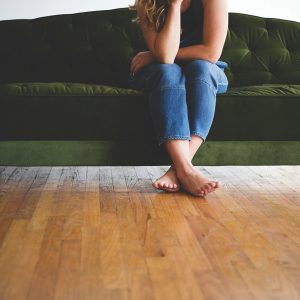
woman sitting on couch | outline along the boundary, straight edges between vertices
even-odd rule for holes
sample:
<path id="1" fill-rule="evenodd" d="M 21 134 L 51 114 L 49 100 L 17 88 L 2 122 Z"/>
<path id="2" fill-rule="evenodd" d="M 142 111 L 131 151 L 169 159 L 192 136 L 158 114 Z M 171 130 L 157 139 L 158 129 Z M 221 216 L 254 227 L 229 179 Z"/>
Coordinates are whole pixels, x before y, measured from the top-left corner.
<path id="1" fill-rule="evenodd" d="M 193 157 L 200 146 L 205 141 L 211 127 L 215 111 L 216 99 L 216 94 L 226 92 L 228 87 L 228 80 L 224 72 L 227 63 L 219 60 L 226 39 L 228 23 L 227 0 L 136 0 L 134 5 L 129 8 L 137 10 L 137 18 L 133 21 L 138 21 L 148 48 L 134 56 L 131 62 L 130 76 L 128 82 L 129 87 L 148 91 L 150 108 L 158 140 L 158 145 L 164 144 L 167 151 L 173 162 L 168 171 L 153 183 L 153 187 L 172 192 L 178 191 L 181 186 L 190 193 L 197 196 L 203 196 L 219 187 L 221 183 L 216 180 L 207 178 L 191 162 Z"/>

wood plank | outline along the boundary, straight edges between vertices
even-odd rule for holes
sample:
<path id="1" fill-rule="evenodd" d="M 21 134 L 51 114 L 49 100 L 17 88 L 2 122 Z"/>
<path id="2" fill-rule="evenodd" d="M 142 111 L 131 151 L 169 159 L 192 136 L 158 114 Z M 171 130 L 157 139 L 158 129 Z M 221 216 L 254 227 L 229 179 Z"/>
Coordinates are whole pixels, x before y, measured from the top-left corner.
<path id="1" fill-rule="evenodd" d="M 99 238 L 101 231 L 101 227 L 89 227 L 87 226 L 82 228 L 81 252 L 80 267 L 80 276 L 79 283 L 75 291 L 75 295 L 78 295 L 78 299 L 99 299 L 103 292 L 104 286 L 103 286 L 101 270 L 102 270 L 100 253 L 101 249 L 101 242 Z"/>
<path id="2" fill-rule="evenodd" d="M 14 248 L 18 248 L 18 251 L 14 257 L 14 260 L 5 262 L 10 266 L 10 272 L 3 273 L 5 276 L 7 284 L 3 291 L 4 299 L 23 299 L 28 293 L 35 268 L 39 259 L 41 248 L 49 217 L 56 201 L 55 194 L 59 185 L 64 179 L 63 173 L 61 167 L 52 167 L 50 173 L 41 195 L 33 213 L 31 220 L 23 220 L 29 222 L 24 233 L 21 238 L 14 240 Z M 40 289 L 39 285 L 32 288 Z M 18 219 L 17 221 L 22 221 L 22 219 Z M 17 281 L 17 288 L 16 289 L 16 283 Z"/>
<path id="3" fill-rule="evenodd" d="M 4 204 L 1 211 L 0 216 L 0 247 L 2 243 L 6 233 L 10 226 L 13 220 L 16 216 L 18 210 L 31 187 L 35 180 L 36 180 L 38 171 L 38 167 L 33 167 L 29 168 L 21 168 L 15 172 L 16 177 L 14 176 L 11 181 L 9 181 L 10 188 L 13 192 L 4 192 L 8 194 L 4 198 Z"/>
<path id="4" fill-rule="evenodd" d="M 67 199 L 63 202 L 67 202 L 67 206 L 64 206 L 64 211 L 59 212 L 66 218 L 66 220 L 62 234 L 62 240 L 76 240 L 81 241 L 81 229 L 83 225 L 83 216 L 84 202 L 86 186 L 87 168 L 85 167 L 75 167 L 73 171 L 74 171 L 74 178 L 72 182 L 72 187 Z M 55 215 L 60 215 L 57 211 Z"/>
<path id="5" fill-rule="evenodd" d="M 55 289 L 54 299 L 60 300 L 77 299 L 78 295 L 76 294 L 76 290 L 80 281 L 80 268 L 81 246 L 81 240 L 62 240 L 62 246 L 59 264 L 57 277 L 57 281 Z"/>
<path id="6" fill-rule="evenodd" d="M 30 187 L 29 191 L 27 192 L 20 205 L 16 212 L 15 218 L 23 219 L 31 219 L 44 187 L 47 181 L 49 175 L 51 171 L 51 167 L 40 167 L 38 170 L 35 181 L 33 183 Z"/>
<path id="7" fill-rule="evenodd" d="M 100 204 L 99 197 L 100 199 L 99 184 L 99 178 L 100 176 L 99 167 L 90 166 L 87 168 L 86 189 L 83 201 L 83 226 L 96 226 L 94 227 L 100 226 Z"/>
<path id="8" fill-rule="evenodd" d="M 27 298 L 32 299 L 53 299 L 55 294 L 55 289 L 57 277 L 62 246 L 61 235 L 62 231 L 65 221 L 65 217 L 61 216 L 49 216 L 48 221 L 41 247 L 38 260 L 32 278 Z"/>
<path id="9" fill-rule="evenodd" d="M 145 257 L 144 248 L 144 235 L 141 233 L 144 227 L 138 229 L 138 228 L 142 222 L 136 222 L 136 220 L 141 220 L 142 216 L 137 216 L 142 210 L 137 211 L 132 209 L 131 196 L 131 192 L 119 194 L 116 198 L 118 210 L 117 217 L 118 218 L 120 246 L 122 255 L 122 261 L 126 272 L 127 284 L 127 288 L 131 291 L 130 295 L 130 299 L 154 299 L 154 294 L 150 277 L 149 276 L 148 269 L 144 257 Z M 123 168 L 124 175 L 129 173 L 127 166 Z"/>
<path id="10" fill-rule="evenodd" d="M 280 300 L 300 298 L 300 197 L 299 192 L 300 166 L 205 166 L 197 167 L 204 175 L 221 180 L 224 186 L 203 197 L 195 197 L 184 192 L 168 193 L 154 188 L 151 183 L 166 171 L 170 166 L 102 166 L 76 167 L 72 166 L 58 167 L 11 167 L 1 166 L 0 171 L 0 234 L 2 238 L 0 249 L 0 299 L 7 299 L 165 299 L 219 299 Z"/>

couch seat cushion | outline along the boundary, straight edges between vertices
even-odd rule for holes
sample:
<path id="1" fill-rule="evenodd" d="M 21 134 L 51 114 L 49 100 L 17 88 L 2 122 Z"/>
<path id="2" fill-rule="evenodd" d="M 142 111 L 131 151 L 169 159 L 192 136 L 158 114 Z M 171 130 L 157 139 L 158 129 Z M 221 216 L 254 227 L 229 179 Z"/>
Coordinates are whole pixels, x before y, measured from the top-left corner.
<path id="1" fill-rule="evenodd" d="M 300 96 L 300 85 L 277 84 L 276 84 L 264 84 L 260 85 L 257 85 L 247 86 L 232 88 L 228 89 L 226 95 L 231 96 Z"/>
<path id="2" fill-rule="evenodd" d="M 110 95 L 114 96 L 123 95 L 131 95 L 140 94 L 140 92 L 136 90 L 110 86 L 98 84 L 76 83 L 66 82 L 25 82 L 23 83 L 16 83 L 0 84 L 0 95 L 22 96 L 83 96 Z"/>
<path id="3" fill-rule="evenodd" d="M 156 139 L 146 94 L 137 90 L 94 84 L 54 82 L 49 83 L 37 82 L 27 83 L 13 83 L 0 85 L 0 139 L 5 140 L 34 139 L 53 140 L 57 139 L 62 140 L 143 140 Z M 215 116 L 207 140 L 240 141 L 248 140 L 273 141 L 279 141 L 300 140 L 299 112 L 300 108 L 300 85 L 266 84 L 262 85 L 229 88 L 227 93 L 218 94 Z"/>
<path id="4" fill-rule="evenodd" d="M 25 96 L 79 96 L 84 95 L 84 96 L 107 95 L 119 96 L 126 95 L 137 95 L 143 92 L 136 90 L 97 84 L 96 84 L 61 82 L 25 82 L 23 83 L 16 83 L 0 84 L 0 95 Z M 221 95 L 230 96 L 300 96 L 300 85 L 274 84 L 261 84 L 263 85 L 258 85 L 238 87 L 228 89 L 227 93 Z"/>

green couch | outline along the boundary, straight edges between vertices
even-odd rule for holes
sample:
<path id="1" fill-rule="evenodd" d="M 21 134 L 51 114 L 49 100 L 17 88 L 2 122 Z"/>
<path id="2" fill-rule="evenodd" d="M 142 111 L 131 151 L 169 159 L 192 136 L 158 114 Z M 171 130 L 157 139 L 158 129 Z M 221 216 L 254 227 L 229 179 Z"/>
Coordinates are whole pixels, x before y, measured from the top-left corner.
<path id="1" fill-rule="evenodd" d="M 136 14 L 127 8 L 78 13 L 27 19 L 0 21 L 0 165 L 168 165 L 170 160 L 163 147 L 158 147 L 147 101 L 147 95 L 140 91 L 126 88 L 132 56 L 145 47 L 139 25 L 130 21 Z M 193 159 L 194 165 L 247 165 L 300 164 L 300 135 L 299 122 L 300 100 L 300 23 L 280 19 L 266 18 L 230 12 L 227 39 L 220 59 L 229 64 L 225 71 L 229 81 L 229 88 L 226 93 L 217 95 L 217 103 L 214 121 L 207 139 Z"/>

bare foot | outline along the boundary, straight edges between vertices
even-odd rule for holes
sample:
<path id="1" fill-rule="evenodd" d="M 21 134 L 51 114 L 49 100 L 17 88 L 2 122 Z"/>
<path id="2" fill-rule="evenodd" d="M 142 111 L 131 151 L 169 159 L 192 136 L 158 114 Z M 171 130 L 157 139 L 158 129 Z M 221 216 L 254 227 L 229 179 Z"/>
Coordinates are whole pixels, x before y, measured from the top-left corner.
<path id="1" fill-rule="evenodd" d="M 157 179 L 152 185 L 157 189 L 159 189 L 171 192 L 175 192 L 179 190 L 180 188 L 180 184 L 176 174 L 176 171 L 173 165 L 171 165 L 171 166 L 164 175 Z"/>
<path id="2" fill-rule="evenodd" d="M 192 194 L 196 196 L 203 196 L 209 193 L 214 191 L 217 188 L 221 186 L 220 182 L 216 180 L 210 179 L 201 174 L 199 170 L 197 169 L 192 165 L 188 168 L 188 169 L 179 173 L 177 171 L 177 176 L 180 182 L 185 189 Z"/>

